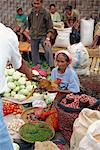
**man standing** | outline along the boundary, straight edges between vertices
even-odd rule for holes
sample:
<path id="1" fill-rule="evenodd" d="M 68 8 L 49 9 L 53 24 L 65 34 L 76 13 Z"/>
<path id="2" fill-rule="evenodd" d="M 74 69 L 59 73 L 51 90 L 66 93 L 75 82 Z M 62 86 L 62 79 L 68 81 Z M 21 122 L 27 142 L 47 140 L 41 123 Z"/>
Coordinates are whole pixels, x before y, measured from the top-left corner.
<path id="1" fill-rule="evenodd" d="M 46 9 L 42 7 L 43 1 L 44 0 L 33 0 L 32 3 L 33 7 L 31 12 L 29 16 L 29 25 L 31 40 L 32 57 L 32 61 L 34 65 L 36 65 L 40 63 L 39 52 L 39 44 L 41 44 L 44 49 L 45 53 L 45 57 L 48 64 L 51 69 L 51 71 L 54 66 L 53 54 L 51 48 L 50 38 L 52 35 L 53 29 L 53 25 L 50 14 Z"/>
<path id="2" fill-rule="evenodd" d="M 7 87 L 7 85 L 5 77 L 5 69 L 8 61 L 12 64 L 14 68 L 21 72 L 26 74 L 27 77 L 30 81 L 32 78 L 32 73 L 31 69 L 28 68 L 25 61 L 22 58 L 19 52 L 18 45 L 19 47 L 18 39 L 16 35 L 13 31 L 13 30 L 7 27 L 1 23 L 0 24 L 0 150 L 13 150 L 13 146 L 9 136 L 7 128 L 5 123 L 4 120 L 3 116 L 2 103 L 1 95 L 6 91 Z"/>

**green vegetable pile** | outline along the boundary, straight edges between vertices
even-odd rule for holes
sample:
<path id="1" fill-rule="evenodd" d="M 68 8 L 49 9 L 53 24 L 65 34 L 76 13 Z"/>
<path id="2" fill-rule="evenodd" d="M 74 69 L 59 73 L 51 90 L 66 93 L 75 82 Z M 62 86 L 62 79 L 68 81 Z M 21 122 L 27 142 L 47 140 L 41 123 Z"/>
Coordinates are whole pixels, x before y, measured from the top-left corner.
<path id="1" fill-rule="evenodd" d="M 5 74 L 7 81 L 7 86 L 8 86 L 7 90 L 4 94 L 3 96 L 6 97 L 12 97 L 12 98 L 21 100 L 22 98 L 22 100 L 26 98 L 31 92 L 34 86 L 35 89 L 37 86 L 35 82 L 28 81 L 27 76 L 26 78 L 25 74 L 19 72 L 14 70 L 14 68 L 9 68 L 11 69 L 5 69 Z"/>
<path id="2" fill-rule="evenodd" d="M 19 132 L 23 140 L 27 141 L 28 142 L 32 143 L 36 141 L 42 141 L 40 142 L 45 141 L 52 139 L 54 135 L 54 133 L 53 129 L 50 128 L 49 125 L 46 124 L 42 122 L 38 122 L 33 124 L 32 123 L 28 123 L 24 125 L 20 128 Z"/>

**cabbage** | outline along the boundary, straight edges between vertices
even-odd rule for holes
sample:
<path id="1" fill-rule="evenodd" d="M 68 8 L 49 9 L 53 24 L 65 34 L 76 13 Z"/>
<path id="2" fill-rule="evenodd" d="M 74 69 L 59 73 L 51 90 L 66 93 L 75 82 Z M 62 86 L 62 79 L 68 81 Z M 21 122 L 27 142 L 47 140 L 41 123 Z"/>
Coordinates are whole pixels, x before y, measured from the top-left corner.
<path id="1" fill-rule="evenodd" d="M 8 76 L 6 77 L 7 81 L 8 82 L 12 82 L 13 81 L 13 77 L 12 76 Z"/>
<path id="2" fill-rule="evenodd" d="M 8 84 L 8 88 L 13 89 L 17 86 L 12 82 L 9 82 Z"/>
<path id="3" fill-rule="evenodd" d="M 25 85 L 20 85 L 20 89 L 25 89 Z"/>
<path id="4" fill-rule="evenodd" d="M 16 92 L 18 92 L 20 89 L 20 87 L 18 86 L 16 86 L 13 91 Z"/>
<path id="5" fill-rule="evenodd" d="M 6 92 L 4 93 L 4 97 L 10 97 L 10 93 Z"/>
<path id="6" fill-rule="evenodd" d="M 18 86 L 20 85 L 16 79 L 14 82 L 14 83 L 17 87 Z"/>
<path id="7" fill-rule="evenodd" d="M 27 87 L 26 85 L 26 89 L 30 92 L 33 88 L 33 86 L 32 85 L 28 85 Z"/>
<path id="8" fill-rule="evenodd" d="M 14 97 L 16 94 L 16 92 L 14 91 L 11 92 L 11 97 Z"/>
<path id="9" fill-rule="evenodd" d="M 20 77 L 18 81 L 18 82 L 20 85 L 24 85 L 26 82 L 26 78 L 24 77 Z"/>
<path id="10" fill-rule="evenodd" d="M 16 70 L 13 74 L 13 76 L 12 76 L 14 80 L 18 80 L 21 76 L 21 73 L 17 71 Z"/>
<path id="11" fill-rule="evenodd" d="M 26 81 L 26 86 L 31 85 L 31 81 Z"/>
<path id="12" fill-rule="evenodd" d="M 19 91 L 18 94 L 22 94 L 27 96 L 29 92 L 28 91 L 27 89 L 23 89 Z"/>

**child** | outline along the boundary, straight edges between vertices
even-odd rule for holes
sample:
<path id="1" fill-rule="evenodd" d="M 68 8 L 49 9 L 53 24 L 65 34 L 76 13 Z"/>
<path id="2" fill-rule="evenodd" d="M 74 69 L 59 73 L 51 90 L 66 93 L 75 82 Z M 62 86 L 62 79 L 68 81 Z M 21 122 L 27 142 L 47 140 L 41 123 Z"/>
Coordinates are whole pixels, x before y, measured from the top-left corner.
<path id="1" fill-rule="evenodd" d="M 20 7 L 17 9 L 17 13 L 15 17 L 15 26 L 13 30 L 17 33 L 16 34 L 20 33 L 22 36 L 22 34 L 26 37 L 27 41 L 30 41 L 30 38 L 28 28 L 28 17 L 27 16 L 23 11 L 22 7 Z M 20 39 L 18 40 L 22 40 L 24 39 Z"/>
<path id="2" fill-rule="evenodd" d="M 62 51 L 58 51 L 55 55 L 55 59 L 57 63 L 57 67 L 54 68 L 51 73 L 51 79 L 54 80 L 58 78 L 61 79 L 60 88 L 60 89 L 66 91 L 64 92 L 69 93 L 71 92 L 76 93 L 80 92 L 80 85 L 78 77 L 76 73 L 73 69 L 70 64 L 71 64 L 72 60 L 71 56 L 69 52 L 65 50 L 60 50 Z"/>

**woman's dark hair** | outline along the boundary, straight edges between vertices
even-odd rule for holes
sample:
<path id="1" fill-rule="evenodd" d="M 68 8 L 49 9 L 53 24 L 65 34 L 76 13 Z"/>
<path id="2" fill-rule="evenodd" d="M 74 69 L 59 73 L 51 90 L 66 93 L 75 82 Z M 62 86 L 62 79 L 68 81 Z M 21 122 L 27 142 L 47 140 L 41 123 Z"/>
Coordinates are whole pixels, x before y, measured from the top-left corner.
<path id="1" fill-rule="evenodd" d="M 67 10 L 71 11 L 72 10 L 72 6 L 70 5 L 69 5 L 64 9 Z"/>
<path id="2" fill-rule="evenodd" d="M 56 58 L 57 60 L 57 57 L 61 54 L 63 55 L 67 63 L 68 61 L 69 63 L 69 58 L 66 54 L 62 52 L 62 53 L 59 53 Z"/>

